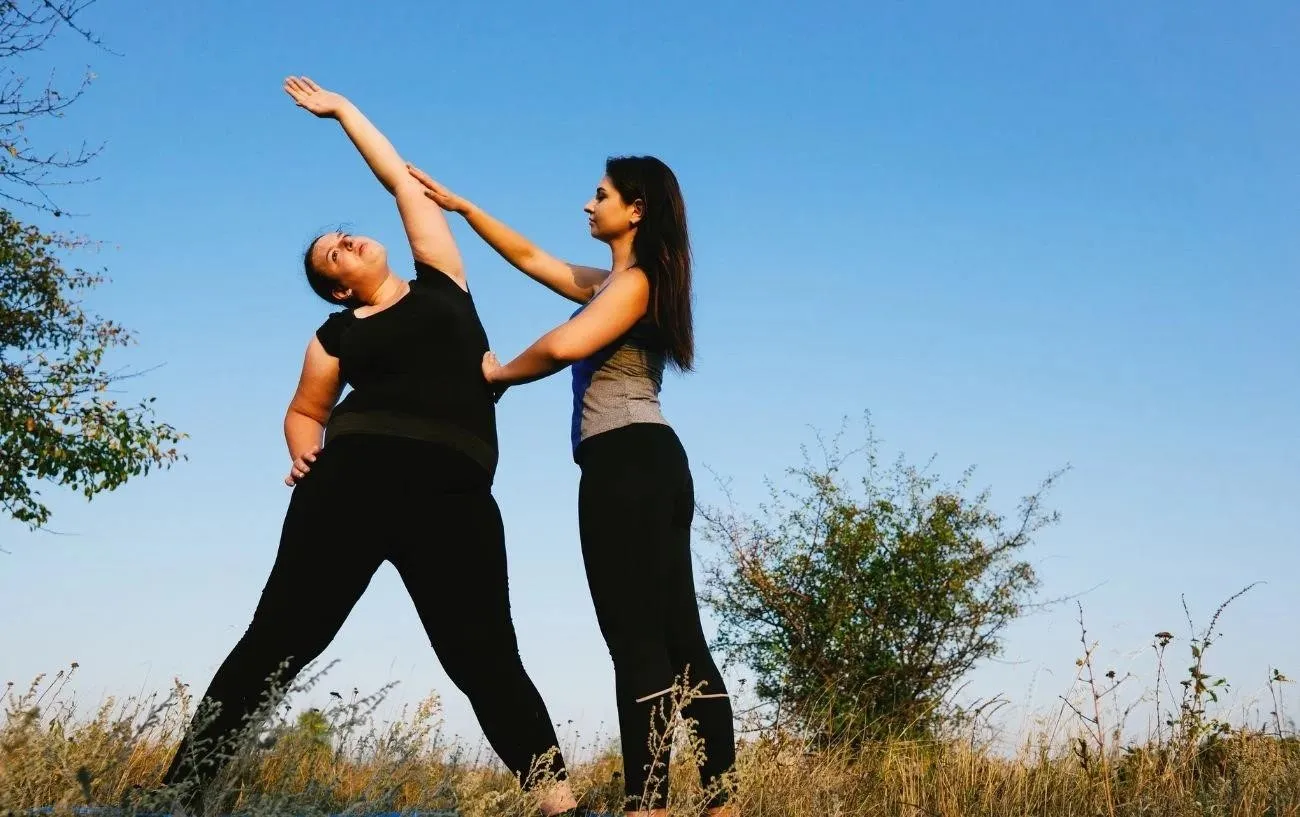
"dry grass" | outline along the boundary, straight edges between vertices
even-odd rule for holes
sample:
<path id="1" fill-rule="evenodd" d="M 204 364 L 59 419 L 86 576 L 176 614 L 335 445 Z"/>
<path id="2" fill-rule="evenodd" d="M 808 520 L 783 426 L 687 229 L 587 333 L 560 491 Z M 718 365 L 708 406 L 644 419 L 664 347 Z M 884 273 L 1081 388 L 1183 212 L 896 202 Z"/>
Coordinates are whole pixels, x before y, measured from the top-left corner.
<path id="1" fill-rule="evenodd" d="M 742 745 L 737 771 L 737 806 L 745 817 L 900 815 L 904 817 L 1131 815 L 1300 815 L 1300 742 L 1257 730 L 1223 729 L 1188 750 L 1173 739 L 1081 751 L 1092 731 L 1081 727 L 1053 747 L 1045 738 L 1029 741 L 1015 757 L 998 756 L 969 740 L 876 742 L 854 750 L 808 751 L 795 741 L 770 734 Z M 360 728 L 375 698 L 341 703 L 328 713 L 277 722 L 274 745 L 250 748 L 224 780 L 234 811 L 252 814 L 458 809 L 466 817 L 533 814 L 531 803 L 510 777 L 491 765 L 466 759 L 439 736 L 437 700 L 431 697 L 396 723 Z M 80 715 L 65 689 L 71 672 L 63 672 L 19 692 L 11 687 L 0 742 L 0 807 L 17 811 L 45 805 L 122 804 L 135 787 L 156 787 L 189 712 L 189 701 L 179 691 L 166 700 L 109 701 L 93 712 Z M 619 790 L 617 755 L 609 748 L 574 770 L 573 778 L 586 806 L 601 810 L 617 806 Z M 694 780 L 691 746 L 679 730 L 672 814 L 697 815 L 704 796 Z"/>
<path id="2" fill-rule="evenodd" d="M 974 736 L 987 734 L 987 724 L 966 718 L 964 738 L 863 740 L 859 746 L 815 751 L 785 732 L 767 729 L 742 742 L 734 779 L 735 799 L 741 817 L 953 817 L 975 815 L 991 817 L 1192 817 L 1300 817 L 1300 742 L 1284 719 L 1280 687 L 1289 680 L 1274 669 L 1268 683 L 1274 706 L 1267 723 L 1254 729 L 1214 715 L 1225 681 L 1209 674 L 1203 662 L 1228 599 L 1189 644 L 1194 661 L 1186 679 L 1174 684 L 1164 670 L 1171 633 L 1158 633 L 1152 646 L 1157 672 L 1152 688 L 1122 704 L 1117 692 L 1133 678 L 1095 670 L 1096 644 L 1089 641 L 1080 615 L 1081 655 L 1072 687 L 1062 697 L 1058 714 L 1013 753 L 997 752 Z M 366 698 L 336 699 L 324 712 L 310 711 L 292 718 L 282 701 L 218 781 L 223 809 L 247 815 L 313 815 L 391 811 L 451 812 L 464 817 L 524 817 L 537 814 L 532 800 L 505 771 L 481 751 L 473 756 L 443 738 L 436 695 L 382 725 L 373 714 L 386 689 Z M 8 687 L 4 721 L 0 728 L 0 815 L 50 805 L 63 812 L 88 804 L 155 809 L 163 802 L 157 788 L 193 704 L 180 683 L 169 696 L 107 702 L 92 712 L 80 712 L 68 688 L 75 666 L 24 688 Z M 696 769 L 699 749 L 680 710 L 692 697 L 688 689 L 673 699 L 665 720 L 674 724 L 671 815 L 697 817 L 711 793 L 700 791 Z M 571 782 L 585 807 L 614 814 L 621 802 L 620 762 L 614 746 L 587 746 L 568 754 L 593 758 L 570 767 Z M 1136 700 L 1154 704 L 1161 724 L 1137 741 L 1124 736 L 1124 726 Z M 289 690 L 288 700 L 319 683 L 324 673 L 308 673 Z"/>

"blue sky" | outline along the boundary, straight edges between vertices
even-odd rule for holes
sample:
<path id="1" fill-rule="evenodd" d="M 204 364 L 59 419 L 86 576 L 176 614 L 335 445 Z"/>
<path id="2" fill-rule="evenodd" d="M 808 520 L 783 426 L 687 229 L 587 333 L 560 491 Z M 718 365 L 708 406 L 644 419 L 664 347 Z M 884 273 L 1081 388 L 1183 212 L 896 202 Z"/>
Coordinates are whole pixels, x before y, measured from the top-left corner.
<path id="1" fill-rule="evenodd" d="M 813 435 L 870 410 L 886 458 L 900 452 L 954 478 L 969 465 L 1007 511 L 1054 468 L 1073 466 L 1050 499 L 1064 517 L 1031 551 L 1048 598 L 1078 593 L 1106 663 L 1149 677 L 1152 632 L 1185 633 L 1180 594 L 1201 622 L 1224 597 L 1252 581 L 1268 581 L 1230 609 L 1210 672 L 1228 676 L 1243 707 L 1259 692 L 1270 665 L 1300 675 L 1300 647 L 1292 637 L 1300 554 L 1291 513 L 1300 484 L 1300 238 L 1300 9 L 1286 2 L 1121 4 L 802 3 L 664 3 L 640 10 L 547 4 L 291 3 L 164 4 L 99 2 L 85 17 L 120 57 L 63 37 L 48 56 L 61 73 L 89 63 L 100 77 L 64 120 L 34 128 L 48 144 L 107 143 L 91 184 L 62 194 L 73 228 L 106 242 L 97 257 L 113 280 L 91 304 L 139 333 L 139 344 L 115 360 L 148 371 L 126 394 L 157 394 L 161 417 L 188 432 L 187 462 L 90 502 L 49 488 L 58 537 L 0 524 L 3 679 L 19 682 L 77 660 L 82 700 L 163 688 L 176 676 L 201 688 L 245 627 L 272 561 L 288 490 L 280 423 L 307 341 L 328 310 L 302 282 L 298 256 L 317 230 L 345 221 L 405 258 L 397 213 L 336 126 L 297 110 L 279 88 L 285 74 L 304 73 L 354 99 L 412 161 L 556 253 L 584 264 L 607 261 L 580 213 L 608 154 L 654 153 L 673 165 L 686 191 L 697 261 L 698 374 L 666 382 L 664 403 L 692 458 L 703 503 L 722 498 L 706 468 L 729 478 L 740 505 L 753 508 Z M 587 597 L 576 536 L 576 470 L 567 453 L 568 381 L 565 375 L 512 392 L 499 408 L 502 457 L 496 492 L 506 520 L 514 608 L 524 659 L 556 718 L 588 735 L 613 723 L 612 672 Z M 341 660 L 328 687 L 370 690 L 396 679 L 395 703 L 441 691 L 450 729 L 477 740 L 471 711 L 439 669 L 394 571 L 383 569 L 324 658 Z M 1079 648 L 1075 608 L 1065 604 L 1012 626 L 1002 659 L 977 669 L 969 694 L 1006 694 L 1013 728 L 1068 689 Z M 570 305 L 514 272 L 456 222 L 473 289 L 496 352 L 510 355 L 568 315 Z"/>

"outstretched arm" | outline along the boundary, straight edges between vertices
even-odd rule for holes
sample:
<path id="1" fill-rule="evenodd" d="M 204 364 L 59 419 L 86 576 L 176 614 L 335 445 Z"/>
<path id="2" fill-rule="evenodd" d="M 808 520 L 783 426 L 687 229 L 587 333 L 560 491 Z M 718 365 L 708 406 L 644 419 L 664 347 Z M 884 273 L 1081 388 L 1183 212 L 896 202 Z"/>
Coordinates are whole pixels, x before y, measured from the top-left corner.
<path id="1" fill-rule="evenodd" d="M 638 268 L 620 272 L 588 306 L 567 322 L 550 331 L 508 364 L 501 366 L 491 351 L 486 354 L 483 363 L 484 378 L 500 392 L 510 386 L 542 379 L 575 362 L 591 356 L 612 343 L 628 331 L 645 315 L 649 302 L 649 280 Z"/>
<path id="2" fill-rule="evenodd" d="M 410 166 L 410 176 L 419 182 L 423 193 L 444 210 L 460 213 L 475 232 L 513 266 L 558 294 L 579 303 L 585 303 L 590 300 L 596 288 L 609 274 L 608 270 L 571 264 L 549 255 L 523 236 L 465 199 L 453 193 L 420 169 Z"/>
<path id="3" fill-rule="evenodd" d="M 283 88 L 298 105 L 319 117 L 336 119 L 381 184 L 395 197 L 414 257 L 450 276 L 464 286 L 463 264 L 446 220 L 440 208 L 424 196 L 424 188 L 408 174 L 404 161 L 388 139 L 364 115 L 354 104 L 340 94 L 324 89 L 307 77 L 288 77 Z"/>

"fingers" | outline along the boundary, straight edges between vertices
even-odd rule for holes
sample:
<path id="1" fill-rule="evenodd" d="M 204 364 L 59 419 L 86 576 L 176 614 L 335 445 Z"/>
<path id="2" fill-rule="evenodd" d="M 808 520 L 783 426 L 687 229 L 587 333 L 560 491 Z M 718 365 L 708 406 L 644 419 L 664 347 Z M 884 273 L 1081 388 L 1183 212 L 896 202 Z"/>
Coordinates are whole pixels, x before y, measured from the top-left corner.
<path id="1" fill-rule="evenodd" d="M 286 485 L 292 487 L 310 472 L 310 464 L 316 462 L 318 453 L 322 450 L 320 446 L 315 446 L 293 458 L 290 472 L 284 480 Z"/>
<path id="2" fill-rule="evenodd" d="M 456 200 L 450 193 L 438 187 L 427 187 L 424 191 L 425 197 L 433 201 L 441 208 L 448 211 L 457 211 Z"/>
<path id="3" fill-rule="evenodd" d="M 481 367 L 484 379 L 489 385 L 493 396 L 494 403 L 499 401 L 507 386 L 498 382 L 495 378 L 502 367 L 494 352 L 488 351 L 483 355 Z"/>
<path id="4" fill-rule="evenodd" d="M 323 89 L 308 77 L 288 76 L 284 82 L 284 89 L 294 100 L 299 106 L 314 111 L 310 103 L 313 96 L 319 93 L 323 93 Z"/>
<path id="5" fill-rule="evenodd" d="M 292 485 L 310 473 L 310 463 L 314 463 L 321 448 L 317 447 L 305 452 L 293 460 L 290 473 L 286 480 L 287 484 Z"/>
<path id="6" fill-rule="evenodd" d="M 286 86 L 290 85 L 303 94 L 309 94 L 322 90 L 313 81 L 306 77 L 291 76 L 286 79 Z"/>
<path id="7" fill-rule="evenodd" d="M 445 200 L 450 198 L 450 192 L 442 185 L 435 180 L 425 172 L 408 163 L 407 167 L 410 175 L 423 185 L 426 189 L 426 195 L 437 200 Z"/>
<path id="8" fill-rule="evenodd" d="M 445 210 L 457 210 L 457 197 L 446 188 L 423 171 L 408 163 L 407 165 L 408 173 L 420 183 L 425 189 L 425 196 L 432 200 Z"/>
<path id="9" fill-rule="evenodd" d="M 427 188 L 432 188 L 436 186 L 436 182 L 426 173 L 408 162 L 406 166 L 409 174 Z"/>
<path id="10" fill-rule="evenodd" d="M 284 89 L 299 106 L 303 106 L 306 99 L 310 92 L 294 77 L 288 77 L 284 83 Z"/>

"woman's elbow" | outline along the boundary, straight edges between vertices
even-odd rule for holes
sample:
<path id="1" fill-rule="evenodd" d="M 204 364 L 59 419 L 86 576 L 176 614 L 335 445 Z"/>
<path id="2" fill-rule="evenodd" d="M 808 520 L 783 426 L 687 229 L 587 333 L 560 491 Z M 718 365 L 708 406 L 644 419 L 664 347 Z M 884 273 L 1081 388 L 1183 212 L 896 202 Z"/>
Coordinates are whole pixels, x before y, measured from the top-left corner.
<path id="1" fill-rule="evenodd" d="M 306 420 L 323 426 L 327 420 L 329 415 L 328 409 L 323 412 L 315 408 L 303 405 L 301 401 L 296 400 L 291 402 L 286 411 L 285 420 L 286 425 Z"/>
<path id="2" fill-rule="evenodd" d="M 591 352 L 580 339 L 561 336 L 551 339 L 546 346 L 546 350 L 550 357 L 558 363 L 571 364 L 590 356 Z"/>

